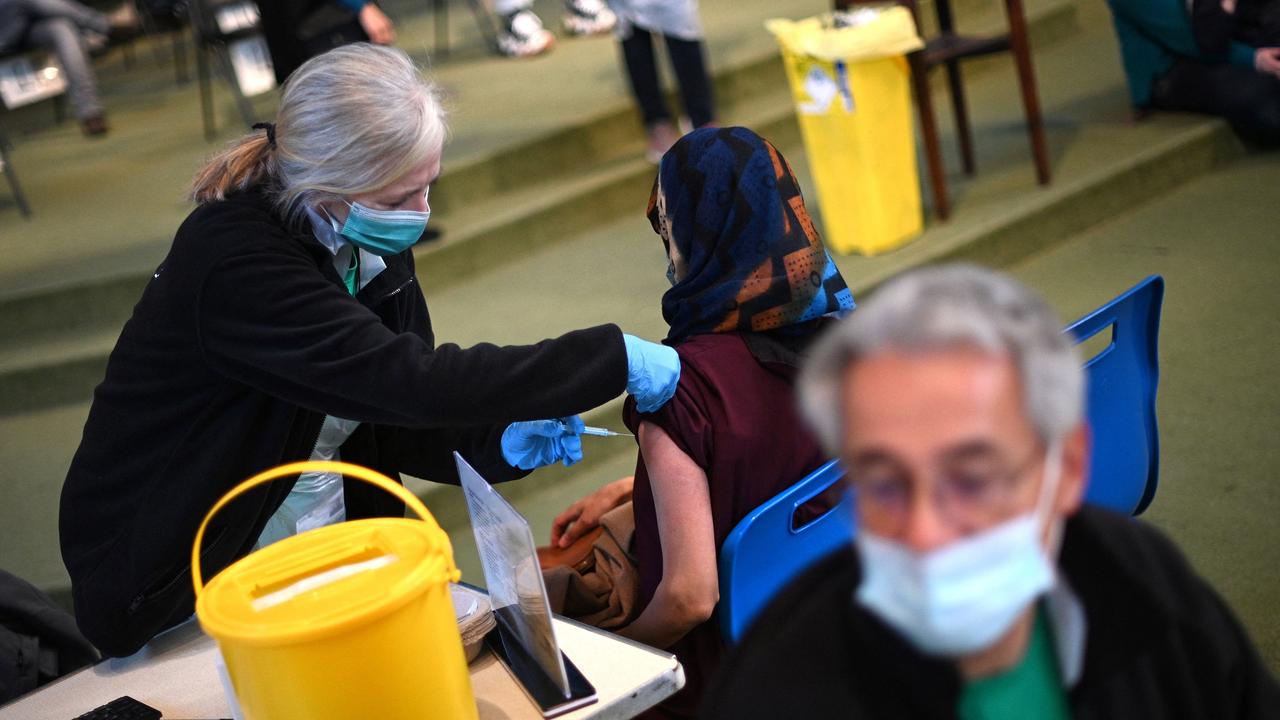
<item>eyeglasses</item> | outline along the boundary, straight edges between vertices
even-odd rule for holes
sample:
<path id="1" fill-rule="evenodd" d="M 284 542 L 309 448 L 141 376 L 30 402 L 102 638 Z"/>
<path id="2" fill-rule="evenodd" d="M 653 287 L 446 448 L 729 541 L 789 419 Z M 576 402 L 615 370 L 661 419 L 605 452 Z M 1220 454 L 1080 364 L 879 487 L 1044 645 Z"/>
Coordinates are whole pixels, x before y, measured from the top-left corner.
<path id="1" fill-rule="evenodd" d="M 914 493 L 918 490 L 929 492 L 933 507 L 946 522 L 957 528 L 982 528 L 1005 515 L 1023 478 L 1045 455 L 1037 448 L 1026 460 L 1009 469 L 992 463 L 980 462 L 967 467 L 962 462 L 938 472 L 928 484 L 889 463 L 861 472 L 851 469 L 849 476 L 862 517 L 874 520 L 877 532 L 896 536 L 905 529 L 910 514 Z"/>

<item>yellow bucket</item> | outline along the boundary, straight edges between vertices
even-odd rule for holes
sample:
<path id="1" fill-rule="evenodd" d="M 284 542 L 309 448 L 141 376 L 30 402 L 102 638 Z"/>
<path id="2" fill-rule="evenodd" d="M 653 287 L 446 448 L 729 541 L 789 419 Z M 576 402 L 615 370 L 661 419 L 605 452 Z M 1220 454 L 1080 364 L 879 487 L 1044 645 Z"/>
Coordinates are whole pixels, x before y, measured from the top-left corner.
<path id="1" fill-rule="evenodd" d="M 192 553 L 192 573 L 196 596 L 196 612 L 203 629 L 217 641 L 245 720 L 411 719 L 475 719 L 478 713 L 447 583 L 461 577 L 454 564 L 449 539 L 422 503 L 401 485 L 369 469 L 340 462 L 299 462 L 270 469 L 240 484 L 216 503 L 199 527 Z M 373 484 L 395 495 L 417 514 L 421 521 L 404 518 L 363 519 L 315 529 L 280 541 L 235 562 L 203 585 L 198 552 L 208 523 L 224 506 L 250 489 L 279 478 L 306 472 L 335 472 Z"/>

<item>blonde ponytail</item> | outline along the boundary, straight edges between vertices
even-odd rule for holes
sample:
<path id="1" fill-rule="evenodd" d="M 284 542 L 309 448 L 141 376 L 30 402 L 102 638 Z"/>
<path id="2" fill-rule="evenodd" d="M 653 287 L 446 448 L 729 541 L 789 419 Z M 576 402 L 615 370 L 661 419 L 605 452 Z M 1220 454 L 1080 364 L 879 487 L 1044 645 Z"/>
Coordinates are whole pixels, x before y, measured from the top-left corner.
<path id="1" fill-rule="evenodd" d="M 275 175 L 274 149 L 264 133 L 255 132 L 241 138 L 215 156 L 193 180 L 189 195 L 192 200 L 200 204 L 221 200 L 234 191 L 243 190 L 260 183 Z"/>

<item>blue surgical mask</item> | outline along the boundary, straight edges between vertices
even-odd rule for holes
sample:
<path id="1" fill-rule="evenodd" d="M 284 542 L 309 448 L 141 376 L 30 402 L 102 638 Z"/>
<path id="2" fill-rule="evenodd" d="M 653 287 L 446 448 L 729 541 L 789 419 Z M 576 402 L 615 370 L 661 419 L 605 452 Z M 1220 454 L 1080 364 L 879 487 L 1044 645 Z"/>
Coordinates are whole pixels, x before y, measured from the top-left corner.
<path id="1" fill-rule="evenodd" d="M 1056 442 L 1049 448 L 1040 497 L 1034 510 L 982 532 L 921 554 L 889 539 L 860 530 L 855 542 L 862 560 L 863 579 L 855 594 L 856 600 L 926 654 L 956 658 L 988 648 L 1001 638 L 1037 597 L 1051 589 L 1055 580 L 1055 564 L 1060 525 L 1053 528 L 1048 550 L 1041 539 L 1057 489 L 1061 466 L 1060 446 Z"/>
<path id="2" fill-rule="evenodd" d="M 398 254 L 412 247 L 421 237 L 429 221 L 430 211 L 416 211 L 402 210 L 392 211 L 371 209 L 359 203 L 349 203 L 350 209 L 346 220 L 339 232 L 341 236 L 352 244 L 373 254 L 384 257 Z"/>

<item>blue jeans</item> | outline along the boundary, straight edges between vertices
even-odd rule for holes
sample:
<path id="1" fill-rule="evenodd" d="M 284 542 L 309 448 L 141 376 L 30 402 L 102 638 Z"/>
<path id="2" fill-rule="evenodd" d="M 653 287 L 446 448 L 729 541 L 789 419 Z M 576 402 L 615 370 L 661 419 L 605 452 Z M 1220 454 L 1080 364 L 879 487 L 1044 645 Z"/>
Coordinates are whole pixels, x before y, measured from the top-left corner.
<path id="1" fill-rule="evenodd" d="M 72 0 L 0 0 L 0 53 L 14 52 L 29 48 L 39 48 L 55 54 L 65 70 L 70 100 L 77 117 L 82 120 L 103 113 L 103 108 L 84 42 L 83 32 L 90 31 L 106 35 L 109 29 L 108 21 L 105 15 Z"/>

